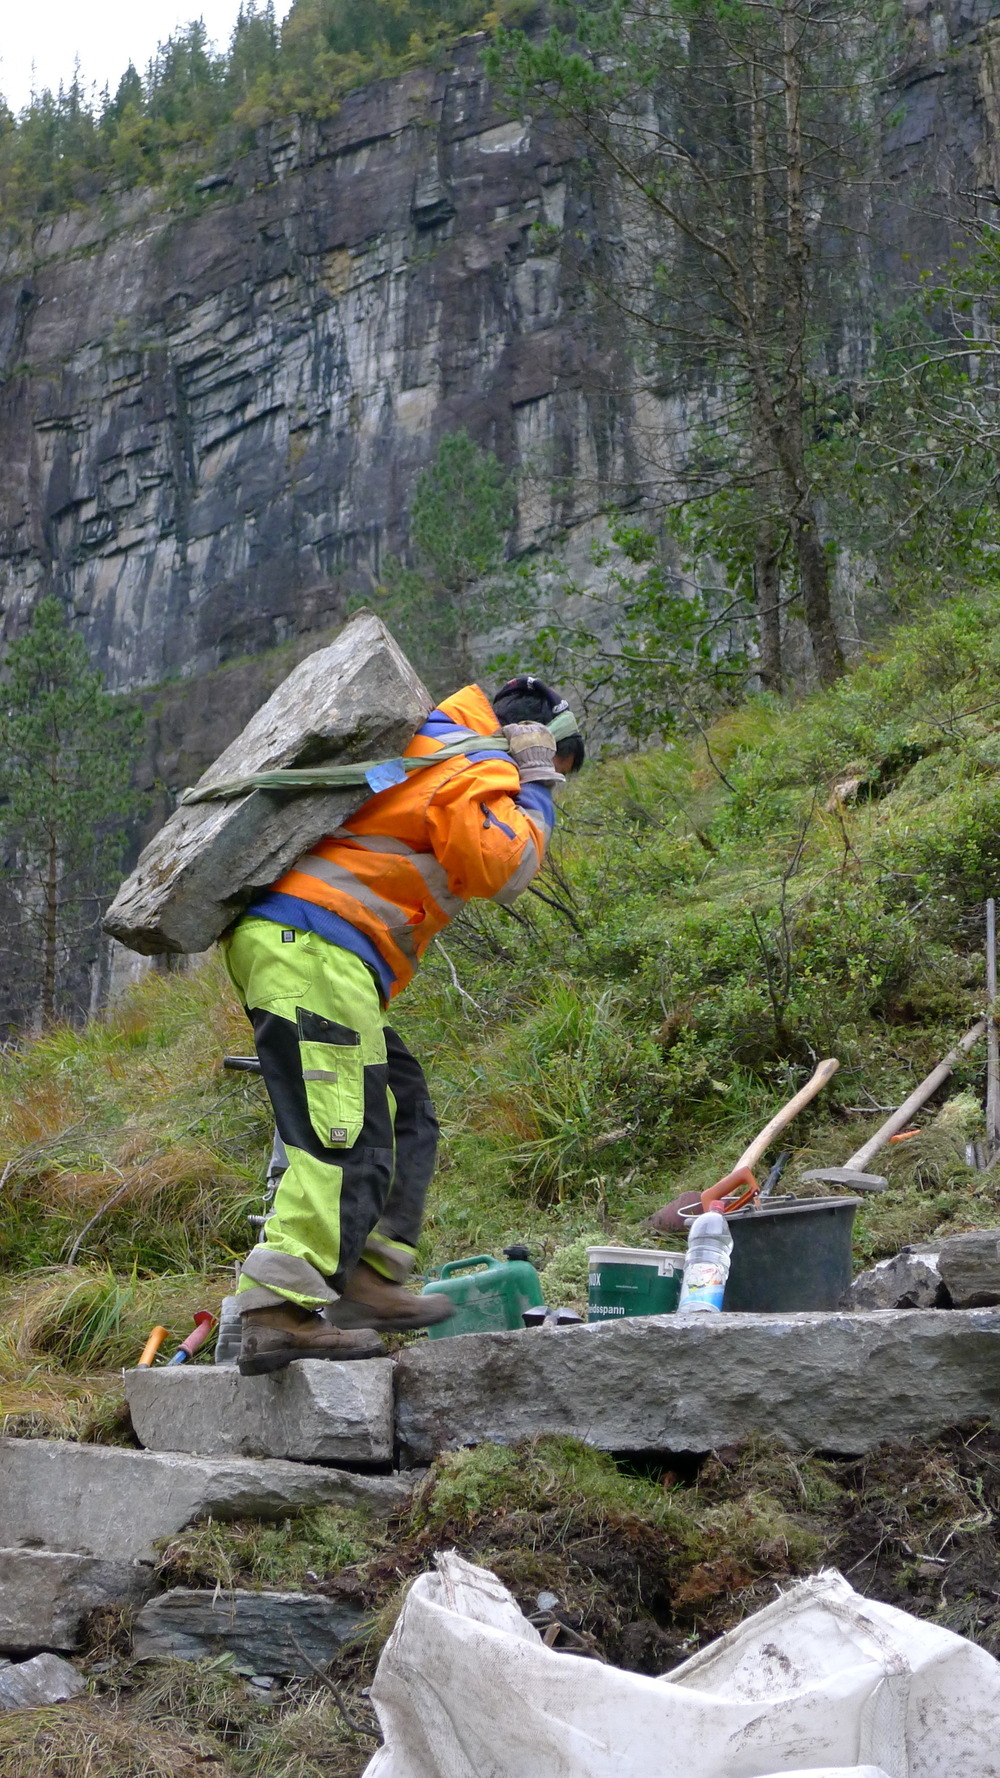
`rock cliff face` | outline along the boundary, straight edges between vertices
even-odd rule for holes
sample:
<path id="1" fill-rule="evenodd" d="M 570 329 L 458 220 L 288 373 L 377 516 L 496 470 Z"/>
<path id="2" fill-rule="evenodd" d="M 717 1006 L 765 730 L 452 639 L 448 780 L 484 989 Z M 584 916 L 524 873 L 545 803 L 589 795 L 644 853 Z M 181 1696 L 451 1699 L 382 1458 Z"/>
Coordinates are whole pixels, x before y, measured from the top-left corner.
<path id="1" fill-rule="evenodd" d="M 412 73 L 351 95 L 331 121 L 265 130 L 256 148 L 206 184 L 200 214 L 168 214 L 143 193 L 58 220 L 7 257 L 0 286 L 0 619 L 3 637 L 15 633 L 42 590 L 65 597 L 112 685 L 138 687 L 199 675 L 331 625 L 350 590 L 368 585 L 386 551 L 405 542 L 406 497 L 442 430 L 463 423 L 507 461 L 537 466 L 539 495 L 522 500 L 521 541 L 586 515 L 603 484 L 634 474 L 642 445 L 627 399 L 608 397 L 609 346 L 596 337 L 579 270 L 581 240 L 596 252 L 612 224 L 599 216 L 576 155 L 542 126 L 498 114 L 471 41 L 447 71 Z M 912 41 L 900 73 L 902 106 L 886 146 L 897 192 L 993 182 L 1000 65 L 994 0 L 952 0 L 946 13 L 925 0 L 907 0 Z M 556 512 L 540 488 L 556 475 L 577 490 Z M 912 249 L 906 203 L 891 234 Z"/>
<path id="2" fill-rule="evenodd" d="M 142 193 L 120 198 L 109 213 L 77 212 L 36 233 L 31 247 L 8 255 L 0 295 L 0 462 L 0 592 L 4 635 L 14 634 L 43 589 L 65 597 L 112 685 L 138 687 L 194 676 L 330 624 L 349 590 L 368 586 L 386 549 L 403 545 L 408 491 L 442 431 L 463 423 L 508 462 L 537 456 L 586 485 L 623 471 L 629 426 L 587 381 L 596 352 L 578 290 L 567 289 L 560 248 L 565 232 L 599 234 L 585 189 L 545 131 L 498 115 L 471 43 L 447 73 L 412 73 L 350 96 L 332 121 L 265 131 L 260 145 L 212 182 L 199 215 L 169 215 Z M 529 527 L 554 515 L 526 514 Z"/>
<path id="3" fill-rule="evenodd" d="M 470 39 L 445 71 L 410 73 L 351 95 L 330 121 L 265 129 L 253 150 L 203 184 L 201 213 L 166 212 L 149 193 L 130 193 L 46 225 L 0 262 L 0 643 L 18 632 L 41 592 L 54 589 L 73 610 L 94 657 L 117 688 L 196 680 L 226 664 L 329 629 L 350 591 L 369 585 L 386 551 L 405 543 L 407 496 L 442 432 L 462 423 L 506 461 L 539 471 L 522 495 L 520 541 L 588 517 L 603 485 L 641 475 L 643 427 L 657 422 L 648 399 L 641 419 L 614 385 L 614 345 L 598 337 L 581 264 L 614 233 L 614 219 L 600 215 L 578 153 L 542 125 L 498 113 Z M 885 148 L 894 186 L 880 275 L 892 280 L 900 251 L 914 252 L 914 196 L 928 197 L 916 244 L 932 257 L 948 240 L 932 218 L 933 194 L 997 183 L 1000 133 L 1000 0 L 905 0 L 911 35 L 899 76 L 900 106 Z M 176 690 L 167 700 L 200 728 L 199 702 Z M 189 730 L 190 777 L 211 757 Z M 220 740 L 227 741 L 249 712 L 230 708 Z M 216 711 L 202 739 L 214 749 L 220 737 Z M 252 693 L 257 674 L 234 677 Z"/>

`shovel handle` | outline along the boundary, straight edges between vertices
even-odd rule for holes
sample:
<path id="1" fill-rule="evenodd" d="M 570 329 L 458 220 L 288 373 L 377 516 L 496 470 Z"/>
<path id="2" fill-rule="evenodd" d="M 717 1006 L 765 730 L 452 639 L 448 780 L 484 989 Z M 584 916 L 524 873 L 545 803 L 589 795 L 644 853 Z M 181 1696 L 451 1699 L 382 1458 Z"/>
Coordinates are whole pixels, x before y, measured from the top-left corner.
<path id="1" fill-rule="evenodd" d="M 727 1215 L 741 1208 L 759 1193 L 756 1179 L 749 1166 L 741 1165 L 701 1194 L 702 1212 L 716 1209 Z"/>
<path id="2" fill-rule="evenodd" d="M 839 1068 L 838 1058 L 827 1058 L 819 1063 L 810 1079 L 794 1096 L 769 1122 L 738 1159 L 735 1169 L 752 1168 L 773 1140 L 821 1090 L 832 1078 Z"/>
<path id="3" fill-rule="evenodd" d="M 983 1035 L 987 1027 L 987 1019 L 979 1019 L 960 1041 L 917 1087 L 904 1102 L 864 1145 L 853 1153 L 843 1165 L 853 1171 L 864 1172 L 873 1156 L 898 1132 L 906 1128 L 915 1113 L 948 1077 L 957 1063 L 971 1050 Z"/>

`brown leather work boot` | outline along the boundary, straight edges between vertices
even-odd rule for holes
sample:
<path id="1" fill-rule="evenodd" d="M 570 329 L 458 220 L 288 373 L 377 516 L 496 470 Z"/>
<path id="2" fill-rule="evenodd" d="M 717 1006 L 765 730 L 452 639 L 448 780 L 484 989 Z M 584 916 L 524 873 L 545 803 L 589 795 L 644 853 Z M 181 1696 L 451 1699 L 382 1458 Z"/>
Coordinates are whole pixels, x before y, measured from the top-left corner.
<path id="1" fill-rule="evenodd" d="M 372 1332 L 345 1332 L 331 1327 L 322 1315 L 290 1303 L 248 1311 L 242 1315 L 241 1340 L 238 1367 L 241 1375 L 259 1375 L 283 1368 L 296 1359 L 360 1360 L 385 1355 L 384 1343 Z"/>
<path id="2" fill-rule="evenodd" d="M 363 1259 L 346 1283 L 340 1299 L 324 1310 L 325 1319 L 336 1329 L 371 1329 L 383 1332 L 399 1332 L 416 1330 L 448 1320 L 455 1312 L 453 1303 L 444 1295 L 417 1296 L 399 1284 L 389 1281 Z"/>

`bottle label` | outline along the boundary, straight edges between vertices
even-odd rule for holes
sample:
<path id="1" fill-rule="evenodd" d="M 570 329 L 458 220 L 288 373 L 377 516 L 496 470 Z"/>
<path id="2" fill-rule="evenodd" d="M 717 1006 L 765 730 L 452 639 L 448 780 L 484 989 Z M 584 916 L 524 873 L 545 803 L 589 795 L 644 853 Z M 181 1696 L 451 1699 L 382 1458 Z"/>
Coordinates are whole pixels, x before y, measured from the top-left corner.
<path id="1" fill-rule="evenodd" d="M 724 1269 L 714 1262 L 700 1262 L 687 1265 L 678 1310 L 699 1309 L 721 1311 L 723 1302 L 728 1266 Z"/>

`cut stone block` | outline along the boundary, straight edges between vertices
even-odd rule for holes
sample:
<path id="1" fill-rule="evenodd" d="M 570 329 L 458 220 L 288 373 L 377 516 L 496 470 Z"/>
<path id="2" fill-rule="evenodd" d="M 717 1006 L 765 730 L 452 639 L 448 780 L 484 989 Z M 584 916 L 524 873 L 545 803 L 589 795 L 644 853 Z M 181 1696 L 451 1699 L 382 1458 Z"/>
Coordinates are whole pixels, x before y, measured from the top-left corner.
<path id="1" fill-rule="evenodd" d="M 154 1450 L 175 1451 L 181 1448 L 200 1454 L 285 1458 L 338 1463 L 386 1463 L 393 1452 L 393 1393 L 391 1360 L 385 1358 L 346 1363 L 302 1359 L 271 1375 L 242 1377 L 234 1366 L 169 1367 L 130 1371 L 126 1377 L 126 1393 L 135 1432 L 144 1446 Z"/>
<path id="2" fill-rule="evenodd" d="M 481 1442 L 507 1443 L 541 1433 L 569 1434 L 612 1452 L 704 1452 L 762 1433 L 792 1448 L 858 1455 L 887 1440 L 932 1436 L 969 1418 L 991 1419 L 1000 1409 L 1000 1310 L 964 1311 L 904 1310 L 865 1315 L 842 1313 L 665 1315 L 551 1330 L 458 1336 L 408 1347 L 397 1361 L 397 1432 L 406 1461 L 423 1462 L 439 1452 Z"/>
<path id="3" fill-rule="evenodd" d="M 40 1648 L 71 1650 L 79 1646 L 86 1616 L 100 1607 L 142 1606 L 157 1589 L 150 1566 L 127 1561 L 108 1561 L 99 1557 L 70 1552 L 30 1549 L 0 1549 L 0 1649 L 12 1654 Z"/>
<path id="4" fill-rule="evenodd" d="M 961 1309 L 1000 1304 L 1000 1229 L 971 1231 L 947 1237 L 940 1244 L 939 1266 L 942 1277 L 954 1308 Z"/>
<path id="5" fill-rule="evenodd" d="M 180 806 L 148 844 L 105 915 L 104 929 L 130 949 L 145 953 L 196 953 L 206 950 L 240 912 L 253 892 L 270 885 L 299 857 L 336 828 L 373 793 L 367 785 L 331 791 L 298 793 L 255 791 L 237 799 Z M 280 768 L 373 760 L 400 754 L 432 707 L 433 700 L 380 620 L 371 613 L 358 613 L 333 643 L 302 661 L 202 777 L 201 786 Z"/>
<path id="6" fill-rule="evenodd" d="M 230 1653 L 239 1669 L 254 1674 L 307 1676 L 313 1671 L 295 1643 L 320 1667 L 325 1667 L 345 1641 L 351 1640 L 365 1621 L 365 1614 L 354 1606 L 316 1594 L 238 1590 L 214 1591 L 178 1588 L 167 1592 L 143 1608 L 136 1622 L 132 1649 L 137 1659 L 173 1658 L 195 1660 Z"/>
<path id="7" fill-rule="evenodd" d="M 944 1288 L 938 1265 L 938 1249 L 909 1247 L 860 1274 L 853 1281 L 844 1299 L 843 1307 L 859 1311 L 893 1308 L 928 1308 L 948 1306 L 948 1294 Z"/>
<path id="8" fill-rule="evenodd" d="M 0 1671 L 0 1710 L 27 1709 L 65 1701 L 86 1691 L 86 1682 L 73 1666 L 54 1653 L 42 1653 L 24 1662 L 4 1666 Z"/>
<path id="9" fill-rule="evenodd" d="M 57 1549 L 70 1544 L 75 1551 L 115 1560 L 153 1560 L 157 1542 L 208 1516 L 224 1520 L 242 1517 L 281 1518 L 298 1509 L 329 1504 L 366 1507 L 377 1513 L 389 1513 L 403 1506 L 413 1486 L 411 1478 L 368 1476 L 291 1461 L 206 1457 L 75 1444 L 68 1441 L 0 1438 L 0 1547 Z"/>

